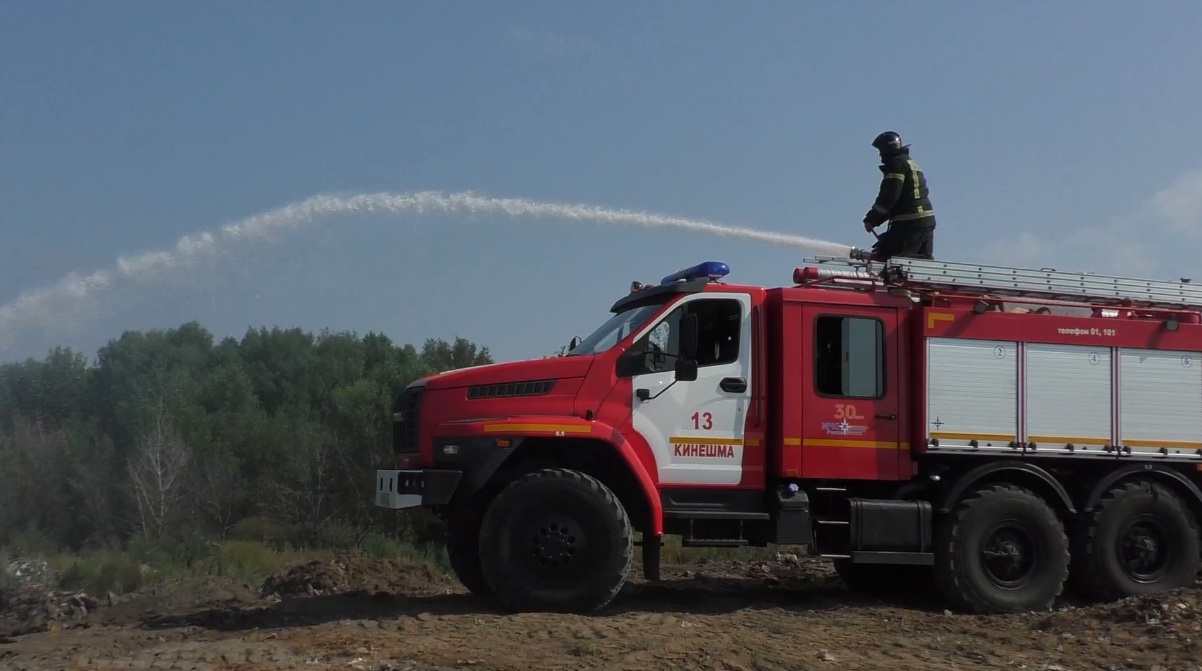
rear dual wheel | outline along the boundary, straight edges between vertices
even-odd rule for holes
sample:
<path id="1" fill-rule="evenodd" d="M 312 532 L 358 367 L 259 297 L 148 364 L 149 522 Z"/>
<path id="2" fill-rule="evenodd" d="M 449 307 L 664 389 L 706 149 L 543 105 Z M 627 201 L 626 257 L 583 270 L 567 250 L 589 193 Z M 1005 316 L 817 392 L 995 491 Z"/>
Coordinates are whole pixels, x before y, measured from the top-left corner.
<path id="1" fill-rule="evenodd" d="M 937 585 L 945 598 L 959 610 L 985 614 L 1024 612 L 1050 608 L 1062 591 L 1068 573 L 1069 543 L 1062 524 L 1054 512 L 1043 499 L 1028 490 L 1013 485 L 997 484 L 981 488 L 965 497 L 941 523 L 937 535 L 935 576 Z"/>
<path id="2" fill-rule="evenodd" d="M 611 490 L 595 478 L 573 470 L 546 469 L 526 474 L 505 487 L 494 499 L 482 521 L 479 544 L 483 575 L 493 593 L 511 610 L 591 613 L 612 602 L 626 581 L 633 556 L 633 529 L 625 509 Z"/>
<path id="3" fill-rule="evenodd" d="M 1081 530 L 1073 567 L 1077 589 L 1087 597 L 1103 601 L 1170 590 L 1191 585 L 1195 582 L 1199 565 L 1199 537 L 1195 518 L 1178 496 L 1161 485 L 1144 481 L 1125 483 L 1112 488 L 1099 502 Z"/>

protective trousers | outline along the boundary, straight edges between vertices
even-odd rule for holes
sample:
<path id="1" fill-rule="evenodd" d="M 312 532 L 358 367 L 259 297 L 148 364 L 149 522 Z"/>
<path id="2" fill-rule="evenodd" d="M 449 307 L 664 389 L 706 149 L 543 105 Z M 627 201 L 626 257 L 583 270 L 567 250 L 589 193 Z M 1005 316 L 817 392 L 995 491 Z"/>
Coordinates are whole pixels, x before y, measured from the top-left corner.
<path id="1" fill-rule="evenodd" d="M 886 231 L 879 235 L 878 241 L 874 246 L 874 256 L 881 260 L 896 257 L 927 259 L 933 259 L 933 242 L 935 226 L 915 226 L 909 222 L 903 223 L 891 223 Z"/>

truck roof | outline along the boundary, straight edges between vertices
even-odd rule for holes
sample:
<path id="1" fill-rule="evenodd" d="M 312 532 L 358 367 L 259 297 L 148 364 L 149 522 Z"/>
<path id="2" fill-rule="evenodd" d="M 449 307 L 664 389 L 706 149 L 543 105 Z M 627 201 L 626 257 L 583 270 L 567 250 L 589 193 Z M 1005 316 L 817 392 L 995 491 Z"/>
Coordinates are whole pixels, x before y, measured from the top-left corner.
<path id="1" fill-rule="evenodd" d="M 667 276 L 657 285 L 632 284 L 631 292 L 612 306 L 613 312 L 663 301 L 670 295 L 719 290 L 765 291 L 784 300 L 800 300 L 847 304 L 908 306 L 923 305 L 939 299 L 943 304 L 961 303 L 981 312 L 1017 303 L 1032 305 L 1031 312 L 1043 306 L 1056 306 L 1058 312 L 1134 318 L 1175 319 L 1196 323 L 1202 320 L 1202 286 L 1192 284 L 1186 277 L 1176 281 L 1157 280 L 1060 271 L 916 259 L 891 259 L 882 263 L 835 257 L 818 257 L 793 272 L 794 285 L 768 288 L 723 283 L 730 270 L 725 263 L 714 261 L 700 263 Z"/>

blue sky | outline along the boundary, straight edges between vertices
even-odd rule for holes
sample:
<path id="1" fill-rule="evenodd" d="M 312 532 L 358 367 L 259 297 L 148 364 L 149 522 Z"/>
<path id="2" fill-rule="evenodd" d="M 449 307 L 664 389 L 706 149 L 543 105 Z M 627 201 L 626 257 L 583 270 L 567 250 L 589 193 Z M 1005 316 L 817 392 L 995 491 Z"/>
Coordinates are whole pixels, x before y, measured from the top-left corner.
<path id="1" fill-rule="evenodd" d="M 870 139 L 884 129 L 900 131 L 929 177 L 939 218 L 938 258 L 1174 277 L 1194 275 L 1202 234 L 1202 156 L 1197 119 L 1202 96 L 1202 2 L 915 2 L 414 3 L 410 2 L 2 3 L 0 22 L 0 305 L 73 274 L 113 269 L 118 258 L 174 248 L 177 240 L 315 195 L 434 190 L 632 209 L 868 245 L 860 223 L 880 177 Z M 712 258 L 730 263 L 733 281 L 786 284 L 804 251 L 674 230 L 445 213 L 337 216 L 245 245 L 152 282 L 120 282 L 88 299 L 57 305 L 50 325 L 10 324 L 0 357 L 42 356 L 51 345 L 67 344 L 90 353 L 123 330 L 173 326 L 195 318 L 222 337 L 261 324 L 383 332 L 403 342 L 462 336 L 487 344 L 501 360 L 543 355 L 595 326 L 632 279 L 654 280 L 685 265 Z"/>

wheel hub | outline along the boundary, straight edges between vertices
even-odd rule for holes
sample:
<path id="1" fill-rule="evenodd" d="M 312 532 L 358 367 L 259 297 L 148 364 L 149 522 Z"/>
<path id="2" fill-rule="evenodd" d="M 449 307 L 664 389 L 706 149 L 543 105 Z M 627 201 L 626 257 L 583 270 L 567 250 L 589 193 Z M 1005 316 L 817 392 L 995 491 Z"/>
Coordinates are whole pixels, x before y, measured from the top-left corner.
<path id="1" fill-rule="evenodd" d="M 553 519 L 544 521 L 536 526 L 532 535 L 532 552 L 537 562 L 546 568 L 558 568 L 568 565 L 577 554 L 579 542 L 583 534 L 578 526 L 562 515 Z"/>
<path id="2" fill-rule="evenodd" d="M 1120 537 L 1117 549 L 1124 572 L 1131 578 L 1139 582 L 1153 582 L 1159 579 L 1166 570 L 1171 552 L 1171 540 L 1154 520 L 1138 520 L 1128 525 Z"/>
<path id="3" fill-rule="evenodd" d="M 1023 586 L 1032 577 L 1037 559 L 1031 539 L 1024 529 L 1014 524 L 999 525 L 987 536 L 980 553 L 982 565 L 989 579 L 998 586 L 1008 589 L 1015 589 Z"/>

